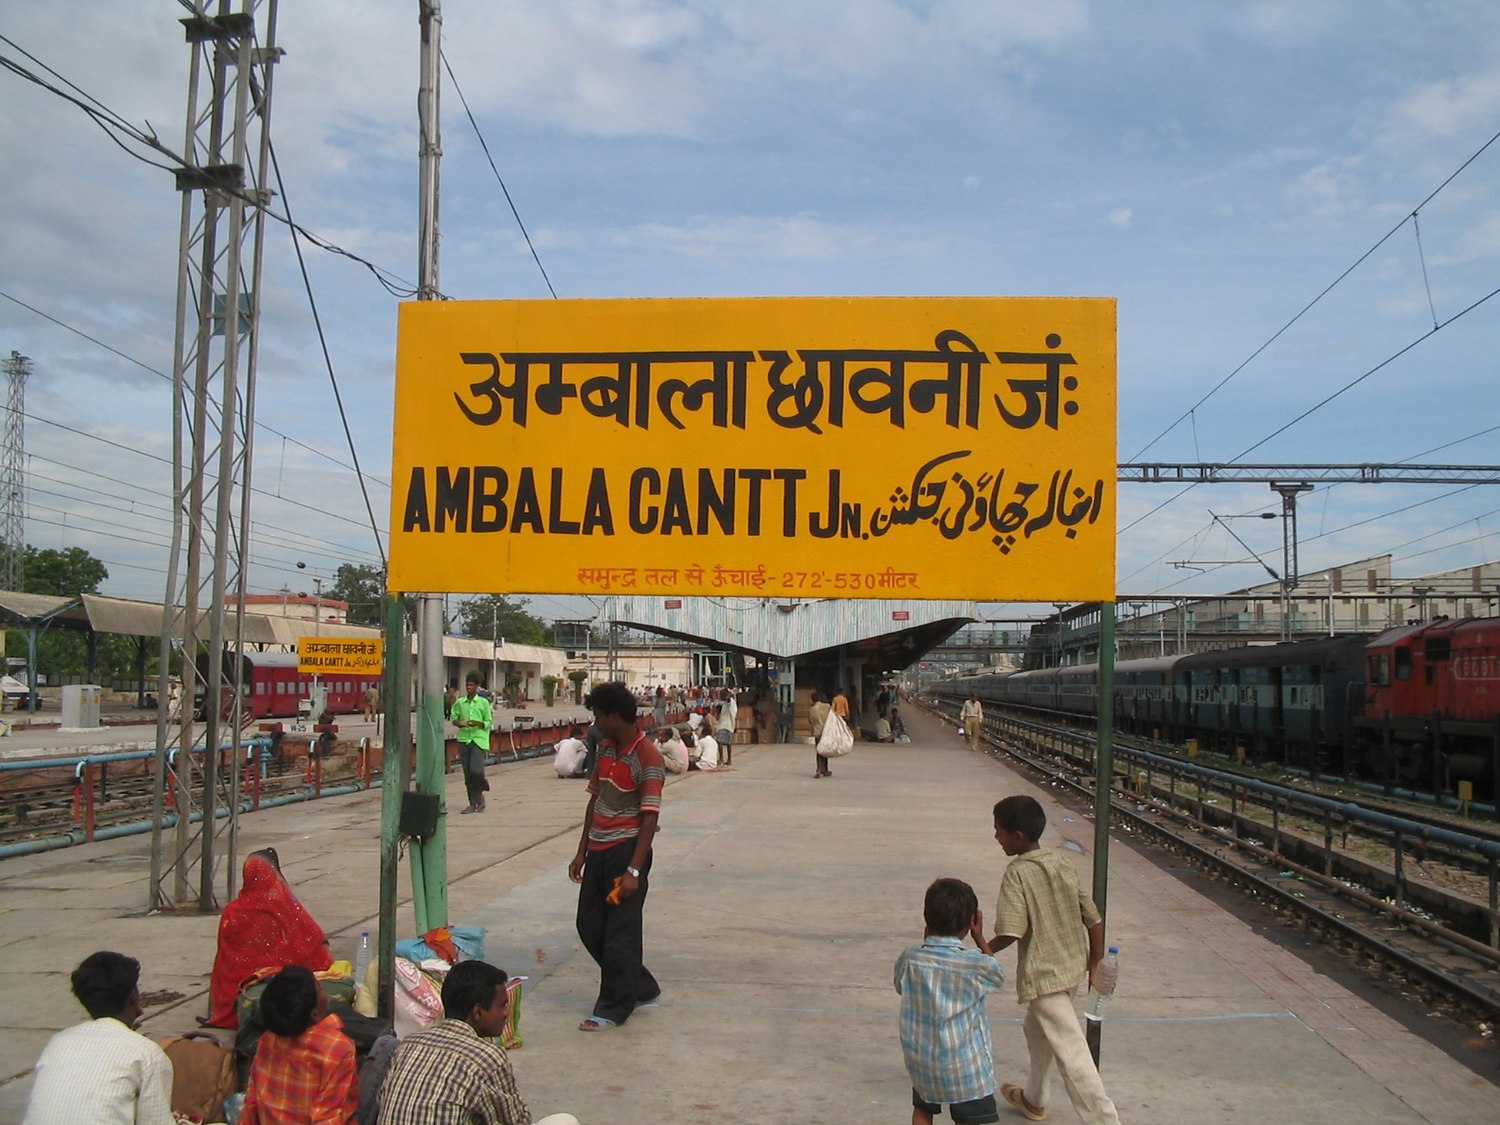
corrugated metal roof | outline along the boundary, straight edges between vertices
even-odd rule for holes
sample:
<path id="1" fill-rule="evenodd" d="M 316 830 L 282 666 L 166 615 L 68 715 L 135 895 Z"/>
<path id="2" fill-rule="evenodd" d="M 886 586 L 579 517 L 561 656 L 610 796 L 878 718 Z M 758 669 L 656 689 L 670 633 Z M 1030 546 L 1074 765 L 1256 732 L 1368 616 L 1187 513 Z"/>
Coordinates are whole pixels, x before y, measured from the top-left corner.
<path id="1" fill-rule="evenodd" d="M 0 609 L 7 617 L 24 621 L 50 617 L 71 604 L 76 604 L 79 599 L 10 591 L 0 591 Z"/>
<path id="2" fill-rule="evenodd" d="M 301 637 L 343 637 L 365 639 L 372 639 L 382 637 L 384 630 L 365 626 L 323 621 L 316 624 L 309 619 L 274 615 L 266 615 L 265 620 L 269 622 L 276 639 L 274 643 L 294 647 Z M 247 613 L 247 619 L 257 615 Z"/>
<path id="3" fill-rule="evenodd" d="M 163 621 L 163 608 L 161 603 L 137 601 L 86 594 L 81 597 L 89 625 L 95 632 L 136 636 L 161 636 Z M 272 618 L 248 612 L 244 617 L 243 641 L 248 644 L 279 644 Z M 226 612 L 224 628 L 226 640 L 235 637 L 235 614 Z M 199 635 L 206 638 L 209 627 L 207 610 L 199 610 Z M 174 619 L 174 633 L 180 637 L 183 633 L 184 615 L 180 610 Z"/>
<path id="4" fill-rule="evenodd" d="M 680 598 L 625 596 L 615 598 L 614 617 L 624 625 L 691 638 L 703 644 L 788 659 L 897 634 L 951 624 L 953 628 L 978 619 L 976 602 L 963 600 L 899 601 L 864 599 L 831 599 L 807 601 L 742 598 Z M 669 602 L 679 603 L 680 608 L 667 608 Z"/>
<path id="5" fill-rule="evenodd" d="M 449 635 L 444 639 L 444 656 L 450 658 L 487 662 L 493 659 L 523 664 L 535 664 L 547 666 L 560 665 L 566 663 L 566 654 L 560 649 L 504 642 L 496 646 L 489 639 Z"/>

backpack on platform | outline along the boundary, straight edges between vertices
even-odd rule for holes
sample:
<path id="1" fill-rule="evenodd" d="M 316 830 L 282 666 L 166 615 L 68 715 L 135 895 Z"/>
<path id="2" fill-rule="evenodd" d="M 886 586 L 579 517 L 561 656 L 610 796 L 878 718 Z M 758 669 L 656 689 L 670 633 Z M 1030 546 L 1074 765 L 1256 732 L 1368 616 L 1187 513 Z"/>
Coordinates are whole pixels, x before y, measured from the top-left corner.
<path id="1" fill-rule="evenodd" d="M 171 1108 L 174 1113 L 195 1114 L 203 1121 L 222 1121 L 224 1100 L 236 1089 L 235 1051 L 221 1045 L 213 1035 L 205 1032 L 191 1032 L 186 1035 L 171 1037 L 160 1041 L 160 1045 L 171 1061 L 173 1068 L 173 1084 Z"/>

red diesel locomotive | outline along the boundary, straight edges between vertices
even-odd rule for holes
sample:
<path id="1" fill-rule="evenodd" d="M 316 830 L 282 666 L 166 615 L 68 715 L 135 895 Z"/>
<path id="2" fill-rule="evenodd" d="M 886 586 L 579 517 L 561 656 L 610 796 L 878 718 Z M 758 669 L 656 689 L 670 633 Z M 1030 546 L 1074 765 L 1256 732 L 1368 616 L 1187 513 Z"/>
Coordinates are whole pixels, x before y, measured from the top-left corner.
<path id="1" fill-rule="evenodd" d="M 1454 781 L 1466 780 L 1490 795 L 1500 792 L 1500 618 L 1460 618 L 1394 628 L 1374 637 L 1366 647 L 1364 707 L 1353 723 L 1363 736 L 1366 754 L 1378 775 L 1413 781 L 1432 791 L 1446 791 Z"/>

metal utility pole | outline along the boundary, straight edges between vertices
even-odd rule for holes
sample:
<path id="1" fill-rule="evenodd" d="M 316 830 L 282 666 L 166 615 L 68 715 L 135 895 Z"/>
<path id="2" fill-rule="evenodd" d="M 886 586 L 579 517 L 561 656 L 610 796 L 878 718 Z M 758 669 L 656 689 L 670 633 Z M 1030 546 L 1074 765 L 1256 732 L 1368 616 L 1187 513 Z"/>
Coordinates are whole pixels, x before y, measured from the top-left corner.
<path id="1" fill-rule="evenodd" d="M 418 103 L 420 172 L 419 177 L 419 255 L 418 300 L 438 300 L 440 121 L 440 84 L 441 16 L 439 0 L 419 0 L 421 33 L 420 80 Z M 444 795 L 445 753 L 442 710 L 444 658 L 443 652 L 444 626 L 443 597 L 435 594 L 421 595 L 418 649 L 420 694 L 416 736 L 416 787 L 419 793 Z M 447 924 L 446 809 L 441 806 L 435 835 L 412 847 L 413 904 L 418 933 Z"/>
<path id="2" fill-rule="evenodd" d="M 5 366 L 8 388 L 7 411 L 0 448 L 0 588 L 19 592 L 23 586 L 25 537 L 24 416 L 24 387 L 32 369 L 30 359 L 12 350 Z"/>
<path id="3" fill-rule="evenodd" d="M 1112 749 L 1114 717 L 1115 626 L 1116 610 L 1115 602 L 1100 602 L 1100 642 L 1097 747 L 1095 787 L 1095 821 L 1092 881 L 1092 896 L 1105 922 L 1107 934 L 1109 838 L 1113 774 Z M 1102 1028 L 1100 1021 L 1086 1020 L 1086 1037 L 1096 1068 L 1100 1059 Z"/>
<path id="4" fill-rule="evenodd" d="M 411 658 L 403 596 L 386 590 L 386 737 L 384 741 L 378 957 L 380 1015 L 388 1018 L 393 1010 L 395 929 L 397 914 L 401 820 L 412 772 L 407 752 L 411 746 Z M 418 300 L 438 300 L 438 198 L 440 149 L 439 88 L 441 14 L 439 0 L 418 0 L 421 50 L 418 107 L 419 131 L 419 265 Z M 425 593 L 420 599 L 417 618 L 418 708 L 416 713 L 415 766 L 417 792 L 442 798 L 445 766 L 442 720 L 443 628 L 442 597 Z M 412 838 L 410 868 L 417 933 L 447 924 L 446 813 L 440 803 L 435 834 L 427 839 Z"/>
<path id="5" fill-rule="evenodd" d="M 619 670 L 619 652 L 618 623 L 615 608 L 615 598 L 611 594 L 606 602 L 608 617 L 609 631 L 608 635 L 607 674 L 609 681 L 623 680 L 623 676 Z M 705 677 L 701 672 L 698 678 L 702 681 Z"/>
<path id="6" fill-rule="evenodd" d="M 1312 490 L 1312 486 L 1305 483 L 1289 484 L 1272 482 L 1270 487 L 1282 497 L 1283 542 L 1283 561 L 1281 590 L 1282 640 L 1290 640 L 1292 631 L 1290 617 L 1291 595 L 1298 581 L 1297 535 L 1296 512 L 1298 495 Z"/>
<path id="7" fill-rule="evenodd" d="M 181 637 L 183 690 L 180 726 L 171 732 L 166 710 L 158 718 L 149 909 L 187 902 L 191 817 L 200 815 L 197 907 L 213 911 L 220 747 L 229 748 L 226 897 L 234 892 L 239 764 L 240 661 L 236 658 L 226 685 L 223 654 L 241 651 L 240 614 L 228 619 L 227 602 L 244 605 L 260 279 L 269 152 L 272 74 L 282 52 L 275 45 L 277 0 L 179 0 L 190 15 L 181 20 L 191 52 L 183 167 L 174 174 L 182 197 L 173 380 L 174 516 L 164 601 L 158 698 L 168 699 L 173 641 Z M 205 724 L 200 804 L 193 799 L 195 699 L 202 693 Z M 176 831 L 170 856 L 164 856 L 165 787 L 169 759 L 175 763 Z M 161 884 L 167 870 L 175 871 L 174 893 L 165 896 Z M 195 661 L 200 654 L 206 658 L 202 683 Z"/>

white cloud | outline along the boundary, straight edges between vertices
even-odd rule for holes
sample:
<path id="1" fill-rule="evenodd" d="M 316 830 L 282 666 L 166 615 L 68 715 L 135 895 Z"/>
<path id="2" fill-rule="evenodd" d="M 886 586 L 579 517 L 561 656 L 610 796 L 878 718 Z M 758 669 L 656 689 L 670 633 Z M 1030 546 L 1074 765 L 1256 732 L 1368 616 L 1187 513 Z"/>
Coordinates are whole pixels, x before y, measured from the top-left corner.
<path id="1" fill-rule="evenodd" d="M 1328 159 L 1306 170 L 1289 185 L 1288 196 L 1298 209 L 1324 218 L 1364 209 L 1364 181 L 1360 174 L 1362 161 L 1358 157 Z"/>
<path id="2" fill-rule="evenodd" d="M 684 224 L 649 223 L 615 233 L 611 240 L 614 247 L 676 256 L 730 260 L 759 259 L 794 261 L 827 260 L 850 256 L 864 256 L 878 243 L 873 232 L 827 223 L 809 215 L 762 219 L 742 216 L 731 219 Z"/>
<path id="3" fill-rule="evenodd" d="M 1413 90 L 1394 104 L 1389 113 L 1389 143 L 1402 144 L 1468 135 L 1482 128 L 1486 137 L 1492 133 L 1495 120 L 1500 117 L 1500 65 L 1485 71 L 1425 84 Z"/>
<path id="4" fill-rule="evenodd" d="M 1130 208 L 1119 208 L 1110 212 L 1108 216 L 1108 222 L 1115 227 L 1122 229 L 1127 229 L 1132 225 L 1133 213 Z"/>
<path id="5" fill-rule="evenodd" d="M 1257 0 L 1230 17 L 1246 35 L 1280 47 L 1309 42 L 1348 16 L 1348 6 L 1326 1 L 1310 2 L 1306 0 Z"/>

